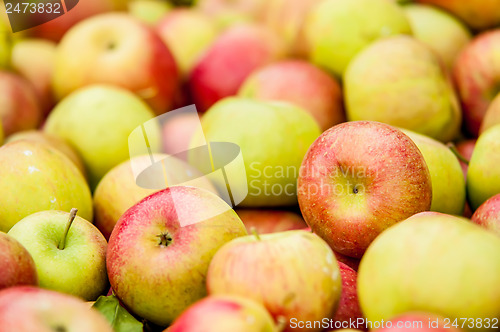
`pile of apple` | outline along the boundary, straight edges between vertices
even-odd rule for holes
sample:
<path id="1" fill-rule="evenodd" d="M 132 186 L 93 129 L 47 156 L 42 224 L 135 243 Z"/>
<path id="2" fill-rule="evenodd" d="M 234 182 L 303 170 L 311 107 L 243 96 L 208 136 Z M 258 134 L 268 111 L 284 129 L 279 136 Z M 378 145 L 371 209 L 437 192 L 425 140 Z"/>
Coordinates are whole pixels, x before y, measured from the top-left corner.
<path id="1" fill-rule="evenodd" d="M 433 331 L 500 330 L 500 0 L 207 0 L 166 2 L 161 0 L 80 0 L 75 8 L 53 21 L 13 34 L 5 13 L 0 20 L 0 303 L 0 332 L 73 331 L 263 332 L 357 330 Z M 210 180 L 207 164 L 186 153 L 197 146 L 199 121 L 207 142 L 230 142 L 240 147 L 246 176 L 238 177 L 226 169 L 224 185 Z M 177 116 L 160 125 L 148 126 L 148 155 L 131 156 L 130 133 L 166 112 L 195 103 L 200 117 Z M 149 189 L 137 184 L 137 170 L 169 157 L 177 185 Z M 221 195 L 221 188 L 248 192 L 235 209 Z M 216 156 L 210 156 L 213 171 L 224 166 Z M 181 176 L 188 174 L 197 181 L 188 181 Z"/>

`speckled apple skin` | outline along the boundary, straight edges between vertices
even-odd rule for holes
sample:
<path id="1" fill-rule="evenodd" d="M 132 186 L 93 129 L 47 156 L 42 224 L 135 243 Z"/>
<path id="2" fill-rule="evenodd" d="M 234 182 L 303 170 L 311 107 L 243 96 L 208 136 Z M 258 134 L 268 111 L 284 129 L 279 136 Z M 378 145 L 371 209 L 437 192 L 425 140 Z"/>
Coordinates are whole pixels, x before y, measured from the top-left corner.
<path id="1" fill-rule="evenodd" d="M 488 229 L 500 236 L 500 193 L 487 200 L 485 203 L 484 203 L 476 210 L 472 216 L 471 220 L 475 223 Z"/>

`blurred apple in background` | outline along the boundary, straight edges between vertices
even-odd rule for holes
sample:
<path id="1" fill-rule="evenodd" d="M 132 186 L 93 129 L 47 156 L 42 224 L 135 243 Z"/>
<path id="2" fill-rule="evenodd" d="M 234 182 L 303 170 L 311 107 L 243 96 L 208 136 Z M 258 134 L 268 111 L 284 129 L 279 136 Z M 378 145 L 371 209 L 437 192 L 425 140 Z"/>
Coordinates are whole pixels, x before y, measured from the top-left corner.
<path id="1" fill-rule="evenodd" d="M 473 222 L 499 235 L 500 235 L 500 193 L 490 198 L 479 207 L 474 213 L 471 219 Z"/>
<path id="2" fill-rule="evenodd" d="M 326 68 L 335 74 L 341 76 L 352 58 L 365 47 L 377 39 L 399 34 L 411 34 L 410 25 L 403 11 L 398 5 L 386 0 L 324 0 L 312 8 L 306 20 L 305 27 L 306 40 L 309 47 L 309 57 L 314 63 Z"/>
<path id="3" fill-rule="evenodd" d="M 254 70 L 281 58 L 284 54 L 284 48 L 279 38 L 271 31 L 261 26 L 254 24 L 235 25 L 223 32 L 203 54 L 192 70 L 189 79 L 189 85 L 192 97 L 199 111 L 205 111 L 222 98 L 235 95 L 243 82 Z"/>
<path id="4" fill-rule="evenodd" d="M 323 131 L 345 120 L 342 101 L 342 93 L 339 83 L 325 72 L 311 64 L 305 61 L 297 60 L 288 60 L 274 63 L 253 72 L 246 80 L 240 89 L 238 94 L 243 97 L 254 98 L 258 100 L 277 101 L 291 102 L 301 107 L 312 115 L 318 123 Z"/>
<path id="5" fill-rule="evenodd" d="M 0 320 L 2 324 L 0 328 L 3 331 L 29 332 L 38 331 L 47 331 L 96 332 L 112 332 L 113 330 L 104 317 L 82 300 L 72 296 L 38 288 L 26 286 L 14 287 L 0 291 Z"/>
<path id="6" fill-rule="evenodd" d="M 173 117 L 169 117 L 168 121 L 165 122 L 162 127 L 162 147 L 164 153 L 172 155 L 179 154 L 180 158 L 186 157 L 179 153 L 188 151 L 190 142 L 197 129 L 199 128 L 200 122 L 200 117 L 196 115 L 188 113 L 181 113 L 176 115 Z"/>
<path id="7" fill-rule="evenodd" d="M 1 16 L 0 21 L 0 69 L 8 69 L 11 59 L 12 37 L 11 29 L 8 25 L 8 21 L 2 18 Z"/>
<path id="8" fill-rule="evenodd" d="M 178 317 L 174 324 L 168 328 L 168 332 L 198 332 L 202 330 L 206 332 L 279 332 L 275 325 L 273 319 L 264 307 L 258 303 L 243 297 L 225 295 L 227 296 L 209 296 L 199 301 L 192 305 Z"/>
<path id="9" fill-rule="evenodd" d="M 224 16 L 240 16 L 248 20 L 262 19 L 269 1 L 263 0 L 194 0 L 195 8 L 219 20 L 225 20 Z"/>
<path id="10" fill-rule="evenodd" d="M 77 90 L 59 103 L 50 114 L 44 127 L 44 131 L 63 139 L 73 147 L 82 158 L 85 164 L 88 174 L 91 188 L 95 188 L 99 181 L 109 170 L 129 157 L 128 136 L 135 128 L 154 117 L 152 110 L 141 100 L 129 91 L 114 86 L 94 85 Z M 147 133 L 153 152 L 160 150 L 160 128 L 154 127 Z"/>
<path id="11" fill-rule="evenodd" d="M 412 311 L 421 311 L 439 313 L 451 319 L 499 318 L 500 312 L 500 261 L 500 238 L 463 218 L 432 212 L 425 212 L 414 216 L 388 229 L 377 238 L 368 249 L 362 259 L 358 273 L 358 294 L 362 310 L 368 320 L 377 321 L 390 319 L 396 315 Z"/>
<path id="12" fill-rule="evenodd" d="M 12 226 L 25 217 L 36 212 L 47 210 L 69 210 L 74 207 L 78 208 L 82 217 L 88 220 L 92 220 L 92 200 L 89 188 L 83 176 L 76 166 L 62 153 L 46 144 L 27 140 L 21 140 L 6 144 L 0 148 L 0 186 L 2 190 L 0 197 L 0 231 L 7 232 Z"/>
<path id="13" fill-rule="evenodd" d="M 4 71 L 0 71 L 0 116 L 3 126 L 4 135 L 7 136 L 18 131 L 37 128 L 42 119 L 42 114 L 37 96 L 33 87 L 27 80 L 20 76 L 10 72 Z"/>
<path id="14" fill-rule="evenodd" d="M 342 291 L 338 307 L 332 319 L 339 324 L 342 322 L 346 322 L 343 324 L 352 324 L 352 322 L 356 322 L 356 327 L 360 329 L 364 329 L 363 324 L 358 324 L 358 320 L 363 318 L 358 299 L 356 282 L 357 280 L 357 273 L 352 268 L 341 262 L 339 262 L 340 273 L 342 281 Z"/>
<path id="15" fill-rule="evenodd" d="M 338 265 L 331 249 L 321 238 L 314 234 L 303 230 L 295 230 L 269 234 L 245 236 L 225 244 L 215 255 L 210 264 L 207 277 L 207 288 L 210 295 L 238 295 L 252 299 L 264 305 L 276 320 L 281 316 L 285 319 L 287 326 L 283 331 L 291 331 L 296 330 L 289 325 L 292 318 L 301 321 L 321 320 L 325 318 L 330 318 L 334 315 L 341 293 L 341 279 Z M 311 329 L 307 331 L 319 331 L 319 329 Z"/>
<path id="16" fill-rule="evenodd" d="M 73 295 L 88 301 L 93 301 L 107 290 L 108 285 L 105 262 L 107 243 L 105 239 L 98 229 L 88 221 L 73 214 L 60 211 L 42 211 L 25 217 L 10 229 L 8 234 L 20 242 L 33 257 L 38 273 L 40 287 Z"/>
<path id="17" fill-rule="evenodd" d="M 445 142 L 452 140 L 458 135 L 461 123 L 461 116 L 460 107 L 452 85 L 448 78 L 448 74 L 435 54 L 424 44 L 410 37 L 404 36 L 399 36 L 384 39 L 374 43 L 362 51 L 350 64 L 344 75 L 344 80 L 346 111 L 348 119 L 352 121 L 361 120 L 367 120 L 378 121 L 417 132 Z"/>
<path id="18" fill-rule="evenodd" d="M 282 210 L 251 209 L 237 209 L 236 212 L 245 226 L 248 232 L 251 232 L 253 228 L 260 234 L 274 233 L 283 231 L 303 229 L 308 226 L 299 214 L 293 212 Z"/>
<path id="19" fill-rule="evenodd" d="M 335 251 L 353 257 L 361 257 L 368 246 L 381 232 L 390 226 L 416 213 L 428 210 L 431 206 L 432 193 L 431 176 L 423 156 L 413 141 L 398 129 L 378 122 L 359 121 L 340 124 L 326 131 L 311 145 L 304 159 L 298 181 L 298 198 L 301 210 L 305 220 L 312 230 L 328 242 Z"/>
<path id="20" fill-rule="evenodd" d="M 498 94 L 492 101 L 487 109 L 485 115 L 481 124 L 480 133 L 484 132 L 485 131 L 491 127 L 495 125 L 500 124 L 500 94 Z"/>
<path id="21" fill-rule="evenodd" d="M 496 96 L 499 91 L 498 87 L 500 83 L 500 29 L 496 29 L 477 35 L 462 51 L 456 60 L 454 68 L 454 78 L 462 103 L 465 129 L 466 128 L 468 133 L 476 137 L 479 133 L 480 127 L 486 112 L 491 102 Z"/>
<path id="22" fill-rule="evenodd" d="M 22 285 L 38 285 L 38 278 L 35 263 L 26 248 L 13 237 L 2 232 L 0 232 L 0 269 L 2 272 L 0 275 L 0 290 L 6 288 Z"/>
<path id="23" fill-rule="evenodd" d="M 458 19 L 446 12 L 437 8 L 430 6 L 418 4 L 410 4 L 403 7 L 411 26 L 414 37 L 429 46 L 440 58 L 444 63 L 448 69 L 452 68 L 456 58 L 461 50 L 470 42 L 472 35 L 466 26 Z"/>
<path id="24" fill-rule="evenodd" d="M 164 17 L 172 10 L 173 5 L 169 2 L 161 0 L 130 0 L 128 3 L 128 11 L 130 15 L 145 23 L 149 25 L 154 26 Z"/>
<path id="25" fill-rule="evenodd" d="M 77 25 L 68 32 L 61 41 L 56 50 L 53 84 L 55 95 L 59 99 L 84 86 L 97 83 L 114 84 L 134 92 L 142 98 L 159 114 L 171 110 L 173 100 L 178 88 L 178 71 L 173 57 L 159 36 L 147 26 L 132 17 L 125 14 L 112 13 L 95 16 Z"/>
<path id="26" fill-rule="evenodd" d="M 107 256 L 107 267 L 110 283 L 115 293 L 132 312 L 160 326 L 167 326 L 190 305 L 206 295 L 206 276 L 209 264 L 216 251 L 225 243 L 237 237 L 247 235 L 244 226 L 236 214 L 222 199 L 206 190 L 193 187 L 183 187 L 179 186 L 166 189 L 149 196 L 125 212 L 116 225 L 110 237 Z"/>
<path id="27" fill-rule="evenodd" d="M 477 139 L 468 139 L 458 142 L 456 145 L 457 152 L 467 161 L 470 161 L 471 158 L 474 150 Z M 466 177 L 467 172 L 468 168 L 468 164 L 461 160 L 460 161 L 460 162 L 464 176 Z"/>
<path id="28" fill-rule="evenodd" d="M 473 152 L 469 165 L 467 176 L 467 190 L 469 202 L 473 211 L 476 209 L 488 199 L 496 194 L 500 193 L 500 169 L 498 166 L 500 163 L 500 124 L 489 129 L 480 135 Z"/>
<path id="29" fill-rule="evenodd" d="M 373 332 L 459 332 L 463 330 L 456 328 L 452 325 L 453 321 L 447 320 L 441 316 L 433 314 L 420 312 L 409 312 L 397 316 L 387 321 L 384 327 L 372 329 Z M 455 324 L 460 326 L 463 324 Z M 468 324 L 464 324 L 465 327 Z"/>
<path id="30" fill-rule="evenodd" d="M 4 136 L 3 127 L 1 119 L 0 120 L 0 147 L 3 144 L 4 140 Z"/>

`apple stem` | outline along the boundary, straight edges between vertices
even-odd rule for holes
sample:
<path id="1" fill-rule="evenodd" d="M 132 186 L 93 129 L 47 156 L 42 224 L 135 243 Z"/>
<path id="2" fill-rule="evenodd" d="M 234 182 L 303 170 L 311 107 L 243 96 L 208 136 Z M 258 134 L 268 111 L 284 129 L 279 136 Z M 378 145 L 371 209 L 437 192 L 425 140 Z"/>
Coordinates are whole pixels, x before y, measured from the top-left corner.
<path id="1" fill-rule="evenodd" d="M 66 241 L 67 235 L 72 224 L 75 218 L 78 211 L 78 209 L 74 208 L 72 208 L 70 212 L 67 224 L 65 230 L 61 239 L 58 245 L 58 249 L 60 250 L 64 250 L 66 245 Z"/>
<path id="2" fill-rule="evenodd" d="M 287 322 L 285 317 L 280 315 L 281 316 L 278 316 L 276 320 L 277 322 L 276 331 L 281 332 L 286 328 Z"/>
<path id="3" fill-rule="evenodd" d="M 459 160 L 467 165 L 469 165 L 469 160 L 468 160 L 460 154 L 460 153 L 453 142 L 451 142 L 447 144 L 447 146 L 454 154 Z"/>
<path id="4" fill-rule="evenodd" d="M 258 233 L 255 227 L 251 227 L 250 232 L 255 236 L 258 241 L 261 241 L 260 235 Z"/>

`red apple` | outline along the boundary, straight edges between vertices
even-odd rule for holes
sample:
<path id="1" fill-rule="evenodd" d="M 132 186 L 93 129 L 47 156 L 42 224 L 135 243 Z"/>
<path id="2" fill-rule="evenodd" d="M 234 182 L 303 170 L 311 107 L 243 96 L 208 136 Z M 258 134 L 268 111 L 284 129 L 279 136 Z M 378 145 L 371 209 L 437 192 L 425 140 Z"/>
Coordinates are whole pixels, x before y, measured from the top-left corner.
<path id="1" fill-rule="evenodd" d="M 475 223 L 486 228 L 499 235 L 500 235 L 500 194 L 497 194 L 489 199 L 485 202 L 476 210 L 472 216 L 471 220 Z"/>
<path id="2" fill-rule="evenodd" d="M 357 271 L 359 267 L 360 261 L 360 259 L 347 256 L 342 254 L 335 251 L 334 252 L 334 253 L 338 262 L 346 265 L 355 271 Z"/>
<path id="3" fill-rule="evenodd" d="M 162 132 L 163 152 L 167 154 L 172 155 L 187 151 L 192 137 L 200 126 L 200 119 L 196 114 L 188 113 L 183 113 L 169 117 L 162 127 Z"/>
<path id="4" fill-rule="evenodd" d="M 349 324 L 354 321 L 358 322 L 358 320 L 363 318 L 358 299 L 356 282 L 357 280 L 357 273 L 350 267 L 343 263 L 339 262 L 340 273 L 342 280 L 342 291 L 338 307 L 333 319 L 336 323 L 334 324 L 344 324 L 339 326 L 343 326 Z M 360 324 L 356 324 L 355 328 L 364 329 L 364 327 Z"/>
<path id="5" fill-rule="evenodd" d="M 307 226 L 302 217 L 295 213 L 289 211 L 279 210 L 251 209 L 238 209 L 236 212 L 244 224 L 249 233 L 253 228 L 260 234 L 274 233 L 289 230 L 303 229 Z"/>
<path id="6" fill-rule="evenodd" d="M 411 312 L 402 314 L 388 321 L 385 321 L 383 325 L 381 322 L 373 322 L 368 324 L 368 328 L 373 325 L 372 332 L 452 332 L 458 332 L 462 330 L 452 326 L 453 320 L 447 319 L 446 321 L 445 318 L 435 314 L 419 312 Z M 377 328 L 377 323 L 381 327 Z"/>
<path id="7" fill-rule="evenodd" d="M 19 285 L 38 285 L 38 278 L 35 264 L 33 259 L 27 250 L 14 238 L 0 231 L 0 272 L 0 289 L 6 288 Z"/>

